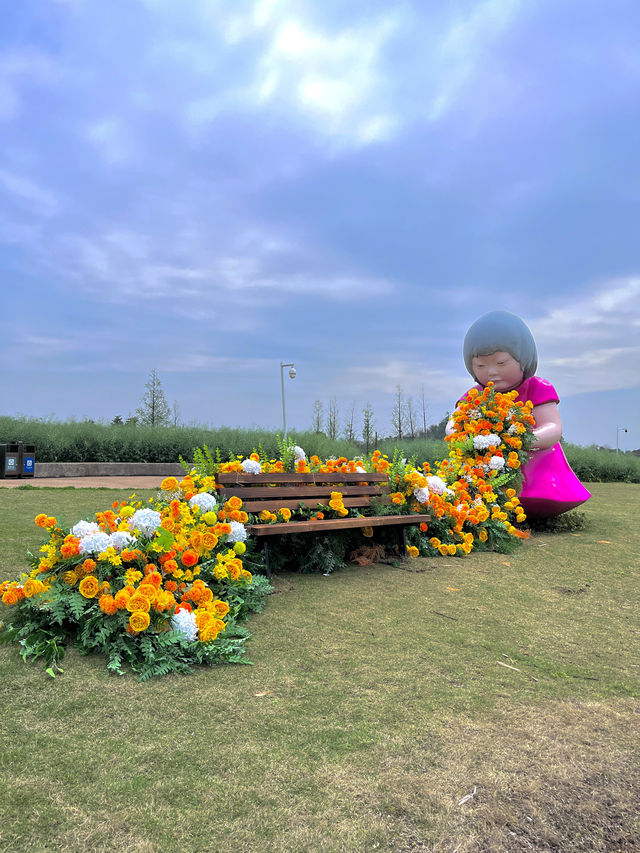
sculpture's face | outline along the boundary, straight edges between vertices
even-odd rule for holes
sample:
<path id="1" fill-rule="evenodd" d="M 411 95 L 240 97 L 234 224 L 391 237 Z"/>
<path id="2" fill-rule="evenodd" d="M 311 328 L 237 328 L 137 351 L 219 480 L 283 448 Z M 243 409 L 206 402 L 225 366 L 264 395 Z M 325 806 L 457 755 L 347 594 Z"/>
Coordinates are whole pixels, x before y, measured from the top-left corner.
<path id="1" fill-rule="evenodd" d="M 499 351 L 489 355 L 472 357 L 472 366 L 475 377 L 480 385 L 485 386 L 491 381 L 494 385 L 496 391 L 505 392 L 514 389 L 523 382 L 524 374 L 519 363 L 509 353 Z"/>

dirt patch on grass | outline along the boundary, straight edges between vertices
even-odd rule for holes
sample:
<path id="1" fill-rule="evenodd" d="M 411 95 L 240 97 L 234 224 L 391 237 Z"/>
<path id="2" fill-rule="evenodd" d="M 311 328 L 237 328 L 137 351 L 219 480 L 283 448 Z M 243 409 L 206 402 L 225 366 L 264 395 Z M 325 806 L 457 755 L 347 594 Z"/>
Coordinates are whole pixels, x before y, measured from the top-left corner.
<path id="1" fill-rule="evenodd" d="M 384 769 L 379 778 L 380 809 L 397 831 L 391 847 L 397 853 L 444 853 L 550 851 L 557 853 L 628 853 L 640 851 L 640 702 L 622 701 L 614 703 L 564 702 L 542 707 L 504 708 L 488 720 L 468 721 L 449 720 L 441 733 L 443 747 L 434 765 L 422 764 L 414 749 L 409 767 L 405 756 Z"/>

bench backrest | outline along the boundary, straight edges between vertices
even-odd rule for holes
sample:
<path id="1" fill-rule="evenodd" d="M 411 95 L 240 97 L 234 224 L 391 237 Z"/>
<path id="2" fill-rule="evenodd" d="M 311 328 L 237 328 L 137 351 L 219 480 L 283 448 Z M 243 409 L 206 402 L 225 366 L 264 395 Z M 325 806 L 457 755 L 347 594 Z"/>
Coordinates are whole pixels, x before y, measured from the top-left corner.
<path id="1" fill-rule="evenodd" d="M 265 509 L 273 511 L 283 507 L 298 509 L 301 502 L 314 511 L 319 503 L 325 505 L 329 503 L 331 492 L 337 491 L 342 494 L 344 507 L 369 507 L 372 499 L 384 499 L 388 492 L 388 478 L 386 474 L 377 472 L 369 473 L 288 473 L 284 472 L 255 474 L 246 474 L 241 471 L 216 475 L 216 481 L 225 500 L 233 496 L 239 497 L 243 502 L 243 509 L 250 513 L 258 513 Z"/>

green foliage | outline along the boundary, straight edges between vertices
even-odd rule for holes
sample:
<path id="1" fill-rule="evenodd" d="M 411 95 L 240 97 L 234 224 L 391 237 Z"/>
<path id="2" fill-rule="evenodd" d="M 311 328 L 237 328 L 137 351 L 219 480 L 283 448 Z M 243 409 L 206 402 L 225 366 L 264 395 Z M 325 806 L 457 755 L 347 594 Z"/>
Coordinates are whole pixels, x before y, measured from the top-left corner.
<path id="1" fill-rule="evenodd" d="M 577 510 L 572 511 L 559 516 L 544 518 L 528 518 L 527 523 L 532 530 L 540 532 L 561 533 L 567 533 L 579 531 L 586 529 L 588 525 L 587 517 L 585 513 Z"/>

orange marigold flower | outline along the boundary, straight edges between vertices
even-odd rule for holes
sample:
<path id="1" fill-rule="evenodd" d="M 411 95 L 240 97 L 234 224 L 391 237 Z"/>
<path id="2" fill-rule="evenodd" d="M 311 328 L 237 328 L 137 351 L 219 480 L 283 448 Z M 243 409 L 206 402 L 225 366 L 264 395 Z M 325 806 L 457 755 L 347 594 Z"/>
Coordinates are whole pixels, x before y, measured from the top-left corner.
<path id="1" fill-rule="evenodd" d="M 175 526 L 175 522 L 173 518 L 167 517 L 163 517 L 159 525 L 165 530 L 170 532 L 174 530 Z"/>
<path id="2" fill-rule="evenodd" d="M 205 549 L 210 550 L 216 546 L 218 542 L 218 537 L 212 533 L 208 532 L 202 535 L 202 543 Z"/>
<path id="3" fill-rule="evenodd" d="M 164 491 L 176 491 L 178 488 L 178 483 L 177 478 L 173 477 L 166 477 L 162 482 L 160 488 Z"/>
<path id="4" fill-rule="evenodd" d="M 143 583 L 138 588 L 137 593 L 144 596 L 150 604 L 154 602 L 157 597 L 158 593 L 156 587 L 149 583 Z"/>
<path id="5" fill-rule="evenodd" d="M 88 575 L 80 581 L 79 590 L 83 597 L 90 599 L 95 597 L 99 589 L 99 583 L 97 577 L 94 575 Z"/>
<path id="6" fill-rule="evenodd" d="M 104 613 L 108 615 L 112 615 L 116 613 L 118 609 L 117 605 L 115 601 L 114 597 L 108 594 L 103 594 L 99 599 L 99 604 L 100 608 Z"/>
<path id="7" fill-rule="evenodd" d="M 230 608 L 228 603 L 224 601 L 220 600 L 214 600 L 213 603 L 213 611 L 217 617 L 223 619 L 228 613 Z"/>
<path id="8" fill-rule="evenodd" d="M 279 510 L 279 513 L 283 519 L 287 522 L 290 520 L 292 514 L 290 509 L 286 507 L 284 507 Z"/>
<path id="9" fill-rule="evenodd" d="M 35 523 L 38 527 L 44 528 L 46 525 L 47 515 L 43 513 L 39 513 L 34 519 Z"/>
<path id="10" fill-rule="evenodd" d="M 181 560 L 182 564 L 188 567 L 194 566 L 198 561 L 198 555 L 193 549 L 188 549 L 182 553 Z"/>
<path id="11" fill-rule="evenodd" d="M 2 600 L 5 605 L 11 606 L 17 604 L 20 599 L 17 591 L 16 587 L 11 587 L 5 591 L 2 596 Z"/>
<path id="12" fill-rule="evenodd" d="M 177 570 L 178 566 L 177 562 L 173 559 L 168 560 L 164 561 L 163 566 L 164 571 L 171 574 Z"/>
<path id="13" fill-rule="evenodd" d="M 428 530 L 428 526 L 426 522 L 421 522 L 419 526 L 419 528 L 421 532 L 426 533 Z"/>
<path id="14" fill-rule="evenodd" d="M 225 509 L 236 510 L 241 509 L 242 505 L 242 500 L 238 497 L 233 495 L 225 504 Z"/>
<path id="15" fill-rule="evenodd" d="M 131 592 L 126 588 L 122 588 L 124 589 L 119 590 L 114 597 L 114 600 L 117 608 L 122 610 L 127 608 L 127 604 L 131 596 Z"/>

